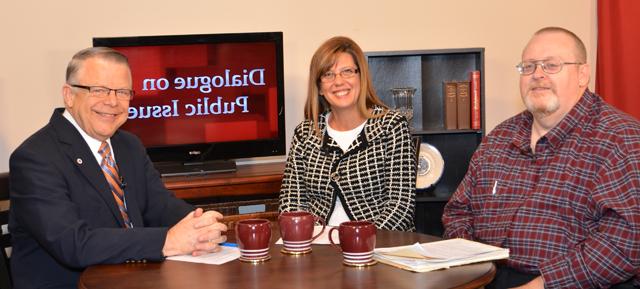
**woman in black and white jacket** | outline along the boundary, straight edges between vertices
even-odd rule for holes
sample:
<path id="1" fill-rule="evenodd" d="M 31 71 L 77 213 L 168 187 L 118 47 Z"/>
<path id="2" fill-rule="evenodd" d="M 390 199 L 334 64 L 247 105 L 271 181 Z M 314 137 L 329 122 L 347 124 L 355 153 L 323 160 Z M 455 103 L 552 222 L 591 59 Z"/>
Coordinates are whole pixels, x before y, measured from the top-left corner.
<path id="1" fill-rule="evenodd" d="M 415 153 L 406 119 L 394 111 L 389 110 L 377 96 L 371 83 L 364 53 L 354 41 L 345 37 L 335 37 L 328 40 L 318 48 L 311 61 L 308 94 L 305 109 L 305 119 L 295 130 L 285 170 L 280 196 L 280 212 L 302 210 L 311 212 L 327 221 L 327 225 L 336 225 L 349 220 L 368 220 L 374 222 L 379 229 L 411 231 L 415 229 L 413 219 L 415 207 Z"/>

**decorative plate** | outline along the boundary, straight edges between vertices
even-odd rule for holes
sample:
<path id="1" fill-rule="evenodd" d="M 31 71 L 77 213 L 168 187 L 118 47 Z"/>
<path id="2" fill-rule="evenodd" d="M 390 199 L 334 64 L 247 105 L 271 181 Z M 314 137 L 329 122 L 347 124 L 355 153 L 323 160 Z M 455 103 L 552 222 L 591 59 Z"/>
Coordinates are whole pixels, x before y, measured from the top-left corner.
<path id="1" fill-rule="evenodd" d="M 422 143 L 420 146 L 418 161 L 416 188 L 421 189 L 426 189 L 438 182 L 444 171 L 444 161 L 439 151 L 433 146 L 427 143 Z"/>

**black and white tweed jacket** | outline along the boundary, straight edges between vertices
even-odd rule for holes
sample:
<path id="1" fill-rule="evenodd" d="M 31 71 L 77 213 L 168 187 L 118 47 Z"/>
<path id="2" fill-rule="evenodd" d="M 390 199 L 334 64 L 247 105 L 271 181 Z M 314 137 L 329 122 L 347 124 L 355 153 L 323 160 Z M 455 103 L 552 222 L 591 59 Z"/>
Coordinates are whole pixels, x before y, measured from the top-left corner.
<path id="1" fill-rule="evenodd" d="M 326 113 L 320 116 L 319 121 L 322 137 L 318 137 L 315 133 L 312 121 L 306 120 L 296 127 L 288 157 L 280 194 L 280 212 L 302 210 L 311 212 L 325 220 L 332 214 L 337 197 L 340 199 L 349 218 L 353 220 L 368 220 L 374 222 L 379 229 L 415 231 L 413 218 L 415 207 L 415 149 L 412 143 L 406 119 L 392 110 L 381 116 L 368 119 L 363 130 L 345 153 L 326 132 Z M 374 114 L 382 113 L 382 108 L 374 107 Z"/>

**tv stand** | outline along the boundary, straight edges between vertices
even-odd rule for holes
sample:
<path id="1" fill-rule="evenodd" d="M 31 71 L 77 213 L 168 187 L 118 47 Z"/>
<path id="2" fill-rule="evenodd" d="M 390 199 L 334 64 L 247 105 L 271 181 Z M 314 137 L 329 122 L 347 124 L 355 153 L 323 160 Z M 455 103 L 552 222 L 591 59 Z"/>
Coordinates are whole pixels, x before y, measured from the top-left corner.
<path id="1" fill-rule="evenodd" d="M 154 163 L 154 165 L 160 173 L 162 177 L 175 176 L 180 176 L 199 175 L 213 173 L 233 172 L 236 171 L 236 166 L 235 161 L 231 160 L 215 160 L 217 161 L 195 162 L 180 163 L 174 162 L 164 162 Z"/>

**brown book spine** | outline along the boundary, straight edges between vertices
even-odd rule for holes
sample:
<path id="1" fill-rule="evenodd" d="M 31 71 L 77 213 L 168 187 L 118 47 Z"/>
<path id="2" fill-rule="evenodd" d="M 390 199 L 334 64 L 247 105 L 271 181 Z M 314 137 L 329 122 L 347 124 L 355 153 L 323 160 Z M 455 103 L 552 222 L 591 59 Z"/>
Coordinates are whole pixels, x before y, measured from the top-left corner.
<path id="1" fill-rule="evenodd" d="M 470 73 L 471 85 L 471 129 L 481 129 L 480 97 L 480 71 L 473 71 Z"/>
<path id="2" fill-rule="evenodd" d="M 443 84 L 445 124 L 445 129 L 457 129 L 457 86 L 456 82 L 450 81 L 444 81 Z"/>
<path id="3" fill-rule="evenodd" d="M 470 92 L 470 81 L 458 81 L 457 84 L 457 129 L 470 129 L 471 125 L 470 117 L 471 115 Z"/>

